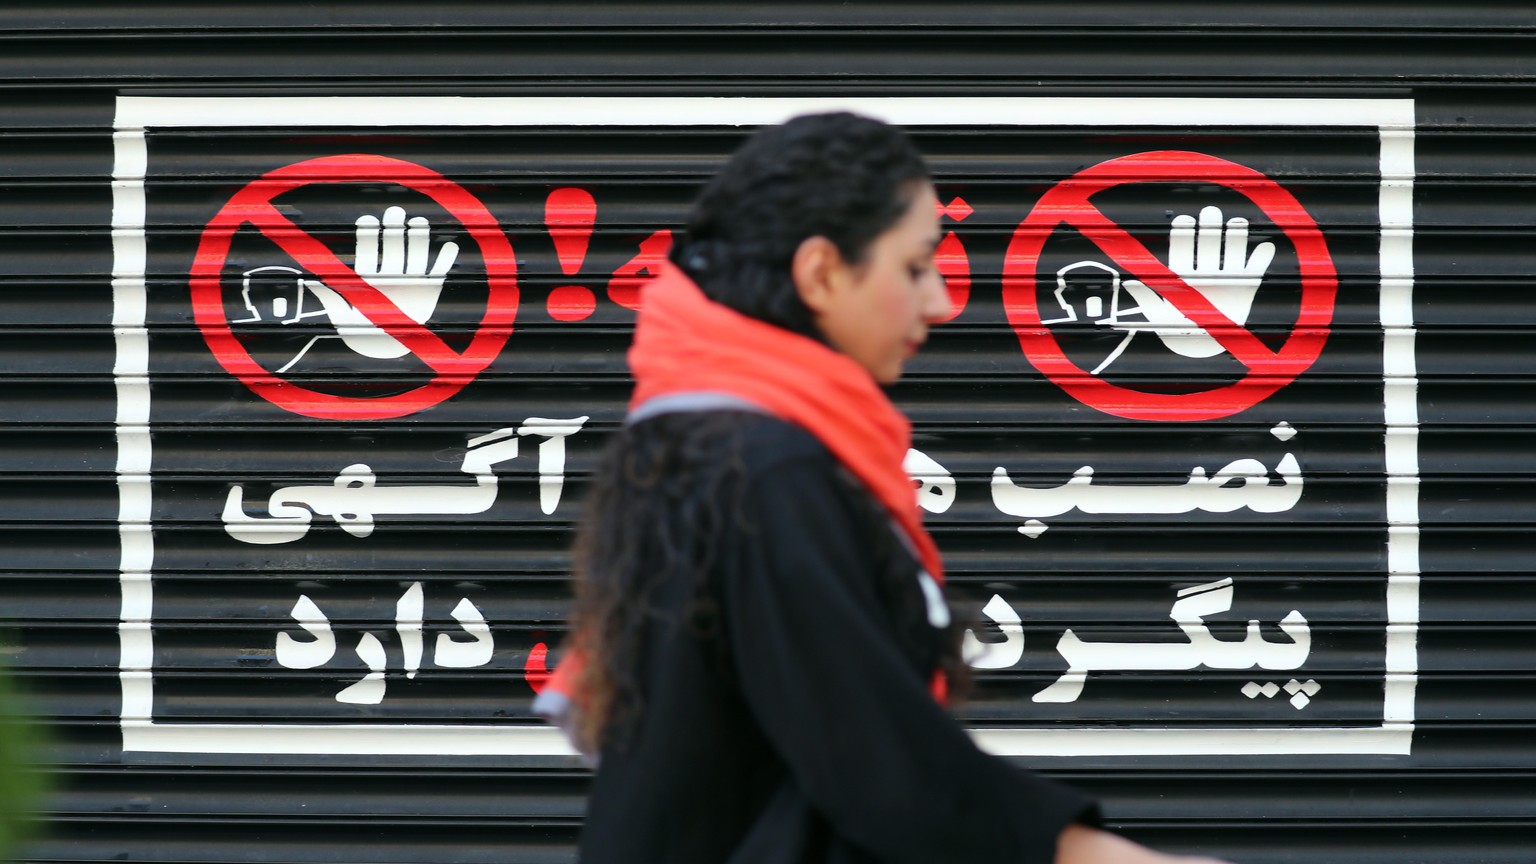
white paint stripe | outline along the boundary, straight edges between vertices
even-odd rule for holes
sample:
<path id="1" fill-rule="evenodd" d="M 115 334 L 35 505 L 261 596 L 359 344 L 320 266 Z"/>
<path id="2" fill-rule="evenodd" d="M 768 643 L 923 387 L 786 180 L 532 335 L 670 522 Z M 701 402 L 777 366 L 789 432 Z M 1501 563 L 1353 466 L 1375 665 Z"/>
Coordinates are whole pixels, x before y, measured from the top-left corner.
<path id="1" fill-rule="evenodd" d="M 1389 476 L 1418 476 L 1418 440 L 1419 430 L 1415 425 L 1411 427 L 1388 427 L 1386 435 L 1385 467 Z"/>
<path id="2" fill-rule="evenodd" d="M 113 173 L 114 180 L 133 181 L 143 180 L 147 172 L 147 153 L 146 138 L 143 129 L 125 130 L 121 117 L 122 100 L 119 99 L 119 115 L 114 124 L 120 130 L 113 133 L 114 160 Z M 120 224 L 114 221 L 114 226 Z"/>
<path id="3" fill-rule="evenodd" d="M 1419 554 L 1419 528 L 1415 526 L 1400 526 L 1388 525 L 1388 575 L 1417 575 L 1421 573 Z M 1412 620 L 1417 620 L 1416 614 Z"/>
<path id="4" fill-rule="evenodd" d="M 146 572 L 132 572 L 122 574 L 120 581 L 123 589 L 120 616 L 120 621 L 127 623 L 149 623 L 152 612 L 152 575 Z"/>
<path id="5" fill-rule="evenodd" d="M 146 560 L 143 572 L 130 572 L 130 565 L 146 554 L 135 545 L 130 546 L 127 538 L 131 535 L 124 529 L 123 572 L 120 577 L 121 599 L 119 631 L 120 652 L 121 718 L 124 723 L 133 718 L 148 719 L 153 715 L 153 638 L 149 622 L 152 608 L 152 584 Z M 132 531 L 132 536 L 148 537 L 148 525 Z"/>
<path id="6" fill-rule="evenodd" d="M 1418 427 L 1417 391 L 1417 378 L 1394 378 L 1384 381 L 1384 418 L 1387 426 Z"/>
<path id="7" fill-rule="evenodd" d="M 551 726 L 403 725 L 358 725 L 163 724 L 125 720 L 123 724 L 124 751 L 322 755 L 435 755 L 576 756 L 562 732 Z"/>
<path id="8" fill-rule="evenodd" d="M 153 653 L 149 622 L 141 622 L 123 621 L 119 626 L 121 654 L 120 669 L 125 672 L 149 672 L 153 664 Z"/>
<path id="9" fill-rule="evenodd" d="M 119 673 L 122 690 L 122 723 L 125 728 L 132 722 L 147 722 L 151 715 L 153 703 L 152 678 L 150 672 L 125 670 Z"/>
<path id="10" fill-rule="evenodd" d="M 1388 675 L 1384 692 L 1384 723 L 1405 723 L 1410 730 L 1416 718 L 1416 675 Z M 1415 666 L 1417 661 L 1416 651 L 1417 627 L 1414 632 L 1403 634 L 1395 640 L 1389 637 L 1388 648 L 1389 657 L 1397 656 L 1404 664 Z"/>
<path id="11" fill-rule="evenodd" d="M 148 378 L 141 373 L 137 376 L 122 372 L 117 374 L 115 385 L 117 400 L 116 422 L 121 426 L 146 426 L 149 420 L 150 390 Z M 147 464 L 148 454 L 136 454 L 136 458 L 143 464 Z M 134 442 L 140 446 L 150 446 L 148 441 Z"/>
<path id="12" fill-rule="evenodd" d="M 575 756 L 561 730 L 545 726 L 335 725 L 172 724 L 124 720 L 124 751 L 322 755 L 440 755 Z M 975 729 L 970 732 L 980 747 L 1000 756 L 1348 754 L 1408 754 L 1412 725 L 1388 724 L 1377 728 L 1187 729 Z"/>
<path id="13" fill-rule="evenodd" d="M 1383 278 L 1394 279 L 1411 278 L 1415 275 L 1412 260 L 1413 234 L 1412 228 L 1394 227 L 1383 227 L 1380 240 L 1381 260 L 1381 274 Z M 1392 218 L 1383 213 L 1383 219 Z M 1391 203 L 1384 201 L 1384 205 Z"/>
<path id="14" fill-rule="evenodd" d="M 120 580 L 121 602 L 119 630 L 122 721 L 153 716 L 153 637 L 150 629 L 153 589 L 150 574 L 153 564 L 153 539 L 149 523 L 152 512 L 150 406 L 146 271 L 147 249 L 145 236 L 146 206 L 143 179 L 147 169 L 147 154 L 143 131 L 114 134 L 113 207 L 111 223 L 113 243 L 113 320 L 116 351 L 114 369 L 118 455 L 116 467 L 119 496 Z"/>
<path id="15" fill-rule="evenodd" d="M 1381 150 L 1380 173 L 1383 180 L 1414 179 L 1416 174 L 1415 153 L 1415 142 L 1416 132 L 1411 102 L 1408 107 L 1409 118 L 1405 129 L 1402 124 L 1394 123 L 1373 124 L 1383 126 L 1381 133 Z"/>
<path id="16" fill-rule="evenodd" d="M 1414 326 L 1414 318 L 1412 302 L 1413 292 L 1413 277 L 1384 277 L 1381 282 L 1380 309 L 1381 323 L 1384 328 L 1410 328 Z"/>
<path id="17" fill-rule="evenodd" d="M 1413 225 L 1412 216 L 1412 202 L 1414 182 L 1411 178 L 1387 179 L 1383 177 L 1379 191 L 1379 216 L 1381 227 L 1388 232 L 1387 239 L 1393 242 L 1400 242 L 1405 238 L 1411 242 Z M 1406 275 L 1394 269 L 1384 272 L 1388 276 Z"/>
<path id="18" fill-rule="evenodd" d="M 114 211 L 110 227 L 115 230 L 142 231 L 143 225 L 142 216 L 146 212 L 145 187 L 142 178 L 132 180 L 113 180 L 111 184 L 114 201 Z M 134 222 L 135 217 L 140 221 Z"/>
<path id="19" fill-rule="evenodd" d="M 1386 514 L 1388 525 L 1418 526 L 1419 517 L 1420 478 L 1416 476 L 1388 476 L 1387 481 Z"/>
<path id="20" fill-rule="evenodd" d="M 751 126 L 778 123 L 799 114 L 847 109 L 908 126 L 996 125 L 1011 126 L 1075 125 L 1082 126 L 1243 126 L 1370 127 L 1411 132 L 1415 122 L 1414 101 L 1405 99 L 934 97 L 844 97 L 822 98 L 748 97 L 118 97 L 116 127 L 127 136 L 154 127 L 359 126 Z M 123 156 L 124 167 L 137 157 Z"/>
<path id="21" fill-rule="evenodd" d="M 121 277 L 112 279 L 114 312 L 113 322 L 114 328 L 124 328 L 143 327 L 147 316 L 147 287 L 143 278 L 132 278 Z"/>
<path id="22" fill-rule="evenodd" d="M 1387 675 L 1384 691 L 1384 711 L 1385 723 L 1399 722 L 1410 723 L 1415 720 L 1415 706 L 1417 675 L 1417 643 L 1418 627 L 1414 625 L 1389 625 L 1387 629 L 1386 660 Z M 1412 589 L 1414 594 L 1413 605 L 1417 608 L 1417 586 Z"/>
<path id="23" fill-rule="evenodd" d="M 1381 234 L 1379 253 L 1380 274 L 1379 315 L 1383 327 L 1388 328 L 1384 353 L 1384 372 L 1387 377 L 1413 378 L 1416 374 L 1416 347 L 1414 338 L 1413 283 L 1415 272 L 1413 257 L 1413 188 L 1416 177 L 1415 133 L 1410 129 L 1382 129 L 1380 136 L 1380 169 L 1382 178 L 1378 203 Z M 1388 381 L 1384 395 L 1387 426 L 1416 426 L 1418 422 L 1416 382 L 1408 388 Z M 1417 475 L 1416 447 L 1412 469 L 1400 472 Z M 1404 452 L 1397 455 L 1398 468 L 1404 468 Z M 1409 335 L 1394 335 L 1398 330 Z"/>
<path id="24" fill-rule="evenodd" d="M 115 278 L 128 278 L 142 281 L 146 277 L 147 257 L 144 231 L 140 229 L 114 228 L 111 233 L 113 239 L 114 259 L 112 275 Z"/>
<path id="25" fill-rule="evenodd" d="M 1416 716 L 1417 658 L 1417 625 L 1420 618 L 1419 496 L 1417 381 L 1405 367 L 1415 363 L 1414 342 L 1388 330 L 1384 350 L 1384 368 L 1389 376 L 1396 370 L 1402 377 L 1384 381 L 1384 418 L 1389 427 L 1384 435 L 1385 463 L 1389 473 L 1387 505 L 1388 543 L 1387 629 L 1384 660 L 1387 673 L 1383 691 L 1383 722 L 1412 724 Z M 1382 248 L 1382 268 L 1385 275 L 1397 267 L 1404 279 L 1384 282 L 1380 301 L 1383 326 L 1412 327 L 1411 250 L 1389 244 L 1384 237 Z M 1393 263 L 1399 255 L 1408 255 L 1409 264 Z M 1384 195 L 1383 204 L 1385 223 L 1387 200 Z"/>
<path id="26" fill-rule="evenodd" d="M 1413 186 L 1416 175 L 1414 131 L 1382 129 L 1380 140 L 1380 166 L 1379 219 L 1381 227 L 1379 316 L 1384 330 L 1383 368 L 1384 372 L 1383 415 L 1387 429 L 1384 436 L 1384 462 L 1389 475 L 1386 506 L 1388 526 L 1388 621 L 1414 626 L 1418 623 L 1419 521 L 1417 366 L 1413 302 Z M 1389 626 L 1385 657 L 1388 670 L 1408 674 L 1397 678 L 1389 675 L 1384 687 L 1383 721 L 1413 721 L 1416 689 L 1416 631 L 1393 633 Z"/>
<path id="27" fill-rule="evenodd" d="M 121 570 L 126 574 L 145 574 L 151 572 L 153 563 L 154 549 L 150 527 L 146 524 L 129 524 L 121 527 L 120 534 L 122 545 Z"/>
<path id="28" fill-rule="evenodd" d="M 1389 328 L 1384 330 L 1383 361 L 1384 375 L 1389 378 L 1413 378 L 1417 376 L 1416 361 L 1416 331 L 1410 328 Z"/>
<path id="29" fill-rule="evenodd" d="M 142 327 L 118 327 L 113 329 L 116 342 L 116 352 L 114 368 L 114 374 L 129 375 L 143 375 L 147 373 L 149 358 L 149 342 L 147 330 Z"/>
<path id="30" fill-rule="evenodd" d="M 1379 198 L 1381 237 L 1379 315 L 1384 329 L 1384 419 L 1388 428 L 1384 437 L 1385 461 L 1389 476 L 1387 504 L 1388 542 L 1387 630 L 1385 652 L 1384 723 L 1412 724 L 1416 716 L 1417 640 L 1420 611 L 1419 580 L 1420 566 L 1418 428 L 1416 345 L 1413 299 L 1413 186 L 1416 175 L 1414 131 L 1382 129 L 1381 137 L 1381 186 Z"/>
<path id="31" fill-rule="evenodd" d="M 119 521 L 121 526 L 142 525 L 148 527 L 151 515 L 151 478 L 144 474 L 120 474 L 117 479 L 119 494 Z"/>
<path id="32" fill-rule="evenodd" d="M 149 471 L 149 427 L 144 425 L 124 425 L 117 426 L 118 458 L 116 468 L 118 475 L 147 475 Z"/>
<path id="33" fill-rule="evenodd" d="M 121 619 L 118 627 L 120 651 L 121 721 L 125 724 L 133 719 L 150 719 L 153 709 L 153 638 L 149 622 L 152 589 L 147 572 L 142 574 L 123 574 L 120 578 L 122 597 Z M 128 557 L 129 552 L 125 546 L 124 557 Z"/>
<path id="34" fill-rule="evenodd" d="M 1184 729 L 971 729 L 971 736 L 983 750 L 1002 756 L 1242 755 L 1353 754 L 1408 754 L 1411 748 L 1412 728 L 1411 724 L 1386 724 L 1377 728 Z"/>
<path id="35" fill-rule="evenodd" d="M 1417 626 L 1419 614 L 1419 591 L 1422 579 L 1421 575 L 1398 574 L 1388 576 L 1387 609 L 1389 625 Z"/>

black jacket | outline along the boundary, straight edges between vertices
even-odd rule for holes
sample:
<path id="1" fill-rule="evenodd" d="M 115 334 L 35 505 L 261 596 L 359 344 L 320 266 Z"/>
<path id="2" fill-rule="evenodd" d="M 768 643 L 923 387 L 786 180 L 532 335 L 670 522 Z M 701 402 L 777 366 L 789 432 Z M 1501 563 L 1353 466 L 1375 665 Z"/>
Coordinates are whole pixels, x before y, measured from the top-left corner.
<path id="1" fill-rule="evenodd" d="M 1057 836 L 1071 820 L 1096 821 L 1096 805 L 1075 791 L 1023 771 L 978 750 L 959 723 L 934 700 L 927 687 L 945 636 L 932 625 L 918 580 L 918 564 L 896 537 L 886 514 L 813 436 L 796 426 L 768 417 L 744 415 L 740 480 L 720 486 L 716 507 L 736 509 L 719 533 L 716 562 L 705 578 L 664 578 L 651 602 L 659 611 L 640 661 L 644 713 L 625 747 L 606 747 L 593 787 L 580 851 L 586 864 L 702 864 L 774 862 L 1051 862 Z M 699 625 L 699 598 L 718 613 Z"/>

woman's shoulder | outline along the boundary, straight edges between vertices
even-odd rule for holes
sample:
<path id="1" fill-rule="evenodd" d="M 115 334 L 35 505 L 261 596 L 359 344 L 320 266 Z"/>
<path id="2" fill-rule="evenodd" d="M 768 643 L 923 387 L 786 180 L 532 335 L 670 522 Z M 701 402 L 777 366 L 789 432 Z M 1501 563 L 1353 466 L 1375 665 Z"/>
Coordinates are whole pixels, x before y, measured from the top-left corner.
<path id="1" fill-rule="evenodd" d="M 782 468 L 792 463 L 809 463 L 811 467 L 822 467 L 838 464 L 826 445 L 812 433 L 795 423 L 771 415 L 757 414 L 742 427 L 742 445 L 745 458 L 749 468 L 767 470 Z"/>
<path id="2" fill-rule="evenodd" d="M 838 464 L 830 451 L 815 435 L 797 424 L 760 411 L 727 409 L 663 414 L 643 421 L 633 433 L 642 436 L 654 436 L 671 442 L 677 450 L 715 464 L 737 460 L 753 475 L 787 467 L 793 463 L 807 463 L 808 467 L 819 468 Z"/>
<path id="3" fill-rule="evenodd" d="M 739 409 L 666 414 L 645 420 L 631 431 L 630 444 L 643 451 L 657 443 L 671 454 L 656 465 L 675 483 L 701 486 L 718 506 L 752 510 L 767 502 L 813 494 L 858 503 L 858 484 L 822 441 L 809 431 L 795 423 L 760 412 Z"/>
<path id="4" fill-rule="evenodd" d="M 757 503 L 756 509 L 774 510 L 775 518 L 801 522 L 829 518 L 831 514 L 813 508 L 786 506 L 797 502 L 802 505 L 812 496 L 824 506 L 833 505 L 842 518 L 851 519 L 860 530 L 882 529 L 889 521 L 875 500 L 855 476 L 820 439 L 803 427 L 779 418 L 761 415 L 750 426 L 744 427 L 741 444 L 746 496 Z"/>

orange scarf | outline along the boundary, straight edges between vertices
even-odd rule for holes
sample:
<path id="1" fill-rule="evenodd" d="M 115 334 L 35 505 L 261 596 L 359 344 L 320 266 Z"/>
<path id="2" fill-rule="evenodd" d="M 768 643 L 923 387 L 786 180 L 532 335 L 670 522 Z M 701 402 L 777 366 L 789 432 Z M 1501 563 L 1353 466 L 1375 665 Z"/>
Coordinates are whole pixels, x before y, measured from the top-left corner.
<path id="1" fill-rule="evenodd" d="M 632 411 L 652 399 L 680 393 L 710 392 L 735 396 L 810 432 L 869 489 L 907 536 L 927 573 L 942 585 L 943 571 L 938 548 L 923 526 L 912 483 L 902 464 L 910 445 L 910 423 L 891 402 L 869 372 L 848 357 L 815 340 L 750 317 L 710 300 L 681 270 L 668 261 L 656 279 L 644 287 L 634 343 L 627 357 L 637 382 L 629 407 Z M 574 688 L 584 657 L 572 649 L 544 686 L 581 702 Z M 945 681 L 937 674 L 931 687 L 937 700 L 945 701 Z"/>

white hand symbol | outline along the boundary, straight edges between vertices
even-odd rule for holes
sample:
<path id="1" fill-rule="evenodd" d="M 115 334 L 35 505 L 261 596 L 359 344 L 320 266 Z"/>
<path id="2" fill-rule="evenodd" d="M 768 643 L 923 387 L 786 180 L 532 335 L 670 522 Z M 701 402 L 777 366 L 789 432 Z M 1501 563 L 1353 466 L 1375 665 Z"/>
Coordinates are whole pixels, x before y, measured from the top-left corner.
<path id="1" fill-rule="evenodd" d="M 1262 242 L 1248 252 L 1248 221 L 1238 216 L 1226 221 L 1224 229 L 1220 208 L 1210 205 L 1200 211 L 1197 235 L 1195 217 L 1180 214 L 1173 220 L 1170 235 L 1169 269 L 1197 291 L 1236 326 L 1246 324 L 1256 292 L 1275 255 L 1274 243 Z M 1125 280 L 1122 284 L 1140 308 L 1120 313 L 1139 312 L 1151 325 L 1121 324 L 1125 329 L 1150 329 L 1173 352 L 1192 358 L 1212 357 L 1225 350 L 1221 344 L 1155 291 L 1138 280 Z"/>
<path id="2" fill-rule="evenodd" d="M 435 310 L 448 272 L 456 261 L 458 245 L 450 241 L 443 244 L 429 270 L 430 224 L 425 217 L 414 217 L 407 222 L 404 208 L 392 206 L 384 210 L 383 219 L 367 214 L 356 219 L 356 250 L 354 266 L 357 275 L 387 298 L 414 322 L 424 323 Z M 377 326 L 333 289 L 316 280 L 305 280 L 304 284 L 321 302 L 344 343 L 359 354 L 378 359 L 391 359 L 405 355 L 409 349 Z"/>

